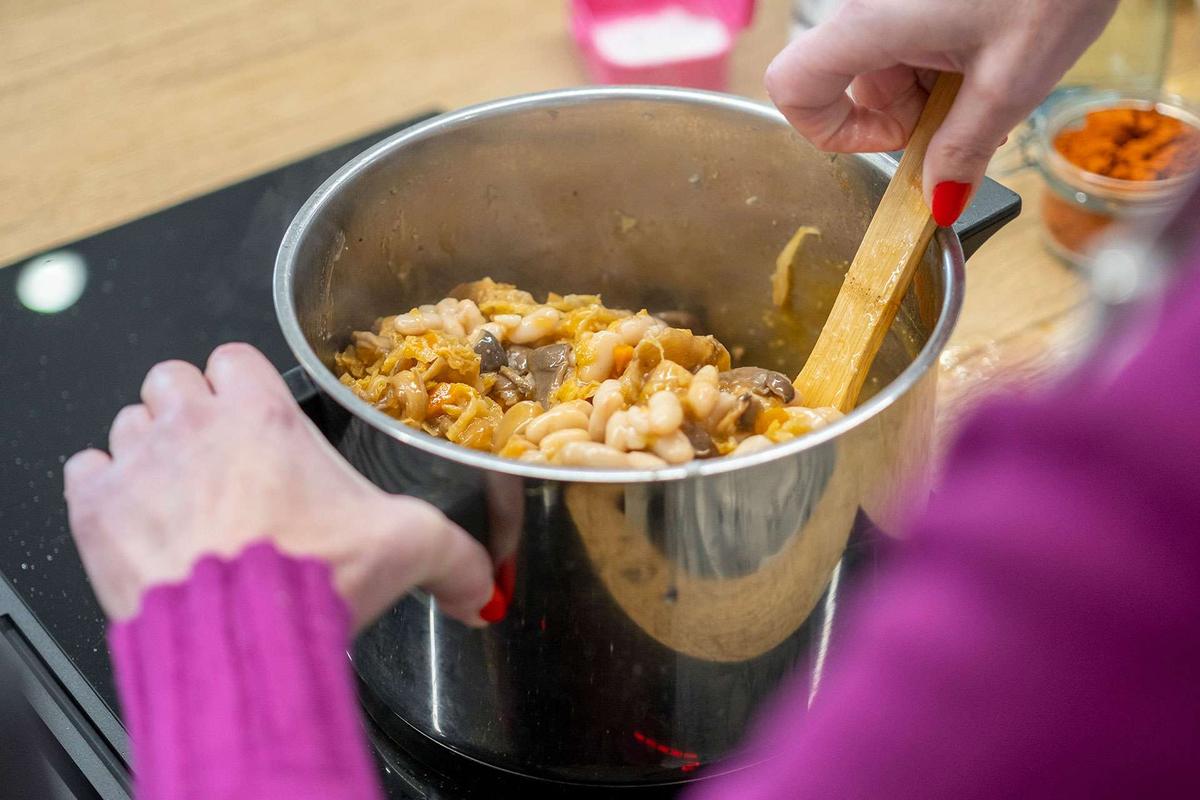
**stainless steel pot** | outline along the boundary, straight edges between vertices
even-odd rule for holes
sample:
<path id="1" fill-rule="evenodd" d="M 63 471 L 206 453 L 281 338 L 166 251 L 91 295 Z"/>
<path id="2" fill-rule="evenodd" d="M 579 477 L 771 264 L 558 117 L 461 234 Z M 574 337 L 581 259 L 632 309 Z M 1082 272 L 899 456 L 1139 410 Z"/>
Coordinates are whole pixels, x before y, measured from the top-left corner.
<path id="1" fill-rule="evenodd" d="M 796 373 L 807 354 L 895 163 L 887 157 L 821 154 L 792 133 L 775 110 L 743 99 L 694 91 L 607 88 L 564 91 L 495 102 L 442 116 L 397 134 L 348 163 L 312 196 L 287 231 L 276 263 L 275 300 L 282 328 L 301 366 L 340 417 L 330 435 L 342 453 L 369 478 L 389 491 L 413 494 L 437 505 L 489 546 L 514 594 L 509 618 L 485 631 L 470 630 L 441 616 L 427 596 L 409 596 L 361 637 L 353 659 L 377 720 L 396 736 L 417 736 L 495 767 L 553 780 L 605 784 L 645 784 L 687 780 L 698 764 L 718 760 L 738 742 L 757 706 L 798 664 L 815 690 L 832 620 L 840 562 L 856 519 L 868 517 L 886 528 L 897 486 L 918 476 L 929 452 L 937 359 L 961 306 L 964 256 L 954 233 L 939 230 L 876 364 L 866 401 L 844 419 L 803 439 L 753 455 L 693 463 L 656 472 L 548 467 L 502 460 L 417 433 L 356 399 L 329 371 L 333 353 L 377 317 L 442 297 L 456 283 L 489 275 L 537 292 L 601 292 L 610 305 L 693 310 L 727 344 L 745 347 L 744 362 Z M 806 245 L 787 314 L 770 311 L 770 276 L 779 249 L 801 224 L 819 226 L 821 238 Z M 1016 196 L 992 184 L 969 224 L 979 240 L 1017 213 Z"/>

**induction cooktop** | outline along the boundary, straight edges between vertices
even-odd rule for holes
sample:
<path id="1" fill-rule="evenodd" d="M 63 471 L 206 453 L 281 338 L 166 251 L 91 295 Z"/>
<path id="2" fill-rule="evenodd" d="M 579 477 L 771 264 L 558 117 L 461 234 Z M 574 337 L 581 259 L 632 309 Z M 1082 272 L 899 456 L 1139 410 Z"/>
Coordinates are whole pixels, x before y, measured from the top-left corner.
<path id="1" fill-rule="evenodd" d="M 0 673 L 20 672 L 52 784 L 51 797 L 128 798 L 130 785 L 126 737 L 120 722 L 105 640 L 105 625 L 70 538 L 62 495 L 61 466 L 72 453 L 89 446 L 105 447 L 109 422 L 120 407 L 137 401 L 142 377 L 153 364 L 170 357 L 201 363 L 218 343 L 237 340 L 253 343 L 283 372 L 295 364 L 274 317 L 271 288 L 275 251 L 294 214 L 327 176 L 368 146 L 429 114 L 0 270 L 0 331 L 4 344 L 0 368 Z M 364 715 L 388 797 L 398 800 L 460 800 L 479 797 L 612 797 L 615 791 L 553 786 L 507 775 L 451 754 L 389 739 Z M 1016 208 L 1012 194 L 988 181 L 974 205 L 986 209 L 1001 201 Z M 672 796 L 671 788 L 620 792 L 621 796 Z M 849 556 L 869 551 L 863 536 L 854 535 Z M 960 224 L 960 233 L 982 225 L 983 213 Z"/>
<path id="2" fill-rule="evenodd" d="M 127 738 L 121 725 L 105 640 L 105 625 L 70 538 L 62 492 L 61 466 L 72 453 L 87 446 L 106 447 L 108 423 L 120 407 L 137 401 L 142 377 L 152 364 L 171 357 L 201 363 L 219 342 L 250 341 L 282 371 L 295 365 L 275 320 L 270 286 L 275 254 L 287 225 L 309 195 L 342 164 L 378 140 L 433 115 L 429 114 L 0 270 L 0 330 L 5 350 L 0 362 L 0 618 L 0 666 L 21 673 L 55 797 L 129 798 Z M 554 796 L 548 786 L 527 783 L 474 765 L 416 756 L 383 735 L 364 714 L 388 797 L 400 800 L 510 796 Z"/>
<path id="3" fill-rule="evenodd" d="M 0 682 L 17 673 L 30 705 L 31 737 L 37 744 L 52 798 L 129 799 L 131 784 L 127 740 L 120 718 L 105 639 L 105 624 L 70 537 L 62 494 L 61 466 L 72 453 L 89 446 L 106 447 L 108 423 L 122 406 L 137 402 L 142 377 L 153 364 L 172 357 L 202 364 L 216 344 L 242 340 L 259 347 L 282 373 L 295 364 L 275 319 L 271 289 L 274 258 L 286 227 L 309 195 L 347 160 L 394 132 L 431 117 L 430 113 L 0 270 L 0 334 L 4 342 L 0 374 Z M 387 796 L 393 800 L 467 800 L 484 797 L 612 797 L 612 791 L 552 785 L 499 772 L 414 738 L 406 743 L 390 738 L 363 714 Z M 673 797 L 674 789 L 622 790 L 621 795 Z"/>

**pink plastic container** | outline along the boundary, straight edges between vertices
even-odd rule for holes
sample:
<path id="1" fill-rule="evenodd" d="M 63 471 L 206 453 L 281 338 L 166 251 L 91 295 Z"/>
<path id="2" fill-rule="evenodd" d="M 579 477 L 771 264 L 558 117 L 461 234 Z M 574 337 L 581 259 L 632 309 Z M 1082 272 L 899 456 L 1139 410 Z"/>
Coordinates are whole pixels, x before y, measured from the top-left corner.
<path id="1" fill-rule="evenodd" d="M 729 58 L 736 35 L 750 23 L 754 10 L 754 0 L 570 0 L 572 33 L 585 61 L 590 79 L 600 84 L 640 84 L 667 85 L 723 91 L 728 88 Z"/>

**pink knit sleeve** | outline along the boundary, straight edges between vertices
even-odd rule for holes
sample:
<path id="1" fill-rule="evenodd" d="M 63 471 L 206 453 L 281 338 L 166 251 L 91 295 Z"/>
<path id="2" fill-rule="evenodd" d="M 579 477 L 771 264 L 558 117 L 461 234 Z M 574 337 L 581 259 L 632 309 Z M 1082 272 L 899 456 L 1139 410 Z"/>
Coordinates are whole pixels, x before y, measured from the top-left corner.
<path id="1" fill-rule="evenodd" d="M 132 747 L 138 800 L 201 798 L 208 800 L 374 800 L 381 797 L 356 704 L 346 651 L 350 621 L 348 609 L 332 587 L 329 567 L 320 562 L 283 556 L 269 544 L 255 544 L 230 562 L 208 557 L 197 564 L 191 577 L 181 584 L 156 587 L 146 594 L 139 616 L 110 627 L 109 636 L 119 692 Z"/>

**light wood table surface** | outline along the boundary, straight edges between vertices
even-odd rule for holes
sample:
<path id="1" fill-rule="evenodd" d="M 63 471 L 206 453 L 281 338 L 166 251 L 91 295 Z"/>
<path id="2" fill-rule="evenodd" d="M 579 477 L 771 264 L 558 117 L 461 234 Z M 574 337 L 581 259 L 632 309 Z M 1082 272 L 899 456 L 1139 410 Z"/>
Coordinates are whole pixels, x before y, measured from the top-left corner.
<path id="1" fill-rule="evenodd" d="M 357 0 L 353 3 L 289 0 L 0 0 L 0 263 L 6 263 L 137 217 L 433 108 L 448 109 L 495 97 L 583 83 L 584 76 L 568 37 L 565 0 Z M 1025 214 L 982 248 L 971 261 L 965 312 L 942 364 L 941 416 L 945 429 L 998 374 L 1044 374 L 1075 337 L 1085 288 L 1078 274 L 1049 255 L 1041 245 L 1037 211 L 1038 177 L 1029 171 L 1004 179 L 1025 198 Z M 753 27 L 739 40 L 731 90 L 762 99 L 761 71 L 787 38 L 788 0 L 763 0 Z M 1180 6 L 1167 88 L 1200 100 L 1200 39 L 1194 10 L 1189 2 Z"/>

